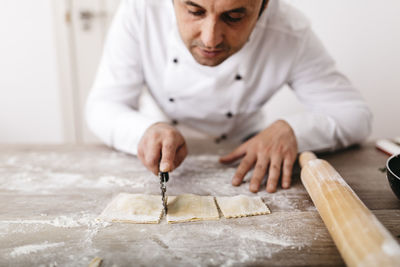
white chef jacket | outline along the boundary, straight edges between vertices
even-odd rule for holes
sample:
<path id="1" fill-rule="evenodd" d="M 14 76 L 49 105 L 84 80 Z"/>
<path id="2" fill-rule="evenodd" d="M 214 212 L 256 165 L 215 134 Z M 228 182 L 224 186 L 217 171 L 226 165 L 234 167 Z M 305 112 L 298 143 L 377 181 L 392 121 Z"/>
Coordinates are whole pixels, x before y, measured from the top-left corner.
<path id="1" fill-rule="evenodd" d="M 139 141 L 147 128 L 162 119 L 156 116 L 143 115 L 139 110 L 139 97 L 145 85 L 159 107 L 164 113 L 168 121 L 185 125 L 220 140 L 240 140 L 253 133 L 261 130 L 267 126 L 261 108 L 283 85 L 287 84 L 307 108 L 306 112 L 283 117 L 293 129 L 297 139 L 299 151 L 310 150 L 331 150 L 363 141 L 369 135 L 371 127 L 371 113 L 357 90 L 353 88 L 348 79 L 336 70 L 334 62 L 313 32 L 308 21 L 299 11 L 280 0 L 271 0 L 267 9 L 259 19 L 248 41 L 243 48 L 216 67 L 203 66 L 196 62 L 184 44 L 178 32 L 172 0 L 122 0 L 109 31 L 102 58 L 95 81 L 87 102 L 86 114 L 89 127 L 105 143 L 127 153 L 136 154 Z"/>

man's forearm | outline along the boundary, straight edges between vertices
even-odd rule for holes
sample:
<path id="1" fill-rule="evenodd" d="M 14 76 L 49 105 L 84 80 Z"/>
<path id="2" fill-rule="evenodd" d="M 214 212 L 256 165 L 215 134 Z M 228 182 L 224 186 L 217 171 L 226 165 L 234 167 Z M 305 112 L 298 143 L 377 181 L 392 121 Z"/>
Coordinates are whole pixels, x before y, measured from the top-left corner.
<path id="1" fill-rule="evenodd" d="M 140 139 L 149 126 L 157 122 L 157 120 L 144 116 L 137 111 L 127 106 L 120 104 L 110 102 L 92 101 L 89 99 L 86 112 L 86 117 L 89 127 L 93 132 L 97 136 L 106 144 L 119 150 L 130 154 L 137 155 L 138 146 Z"/>

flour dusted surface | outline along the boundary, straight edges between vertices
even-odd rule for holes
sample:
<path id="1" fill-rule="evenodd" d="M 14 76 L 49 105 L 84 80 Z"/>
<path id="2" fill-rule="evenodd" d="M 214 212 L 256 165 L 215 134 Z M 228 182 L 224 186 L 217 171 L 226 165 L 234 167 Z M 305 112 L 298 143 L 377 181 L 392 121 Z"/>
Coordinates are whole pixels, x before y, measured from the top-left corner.
<path id="1" fill-rule="evenodd" d="M 190 223 L 168 224 L 164 219 L 158 224 L 125 224 L 96 221 L 97 217 L 112 199 L 121 192 L 132 194 L 160 195 L 159 179 L 146 170 L 137 158 L 100 147 L 77 147 L 57 150 L 48 149 L 22 152 L 14 154 L 5 150 L 0 150 L 0 206 L 3 211 L 0 215 L 0 266 L 86 266 L 95 256 L 100 256 L 111 265 L 124 266 L 133 261 L 140 266 L 153 266 L 162 264 L 166 266 L 195 266 L 204 265 L 233 266 L 272 262 L 285 265 L 288 254 L 299 254 L 312 249 L 311 244 L 317 239 L 326 240 L 326 246 L 334 246 L 318 214 L 298 180 L 294 182 L 291 189 L 269 194 L 262 190 L 257 194 L 269 205 L 273 213 L 267 216 L 257 216 L 227 220 L 223 218 L 217 221 L 198 221 Z M 225 166 L 218 163 L 218 155 L 211 152 L 197 156 L 195 149 L 190 149 L 190 154 L 181 167 L 171 173 L 167 188 L 167 196 L 175 196 L 188 193 L 204 196 L 235 196 L 240 195 L 255 196 L 248 189 L 248 177 L 241 187 L 233 187 L 230 182 L 236 170 L 236 166 Z M 332 253 L 326 257 L 326 264 L 332 262 Z M 333 262 L 340 263 L 340 256 L 335 257 Z"/>
<path id="2" fill-rule="evenodd" d="M 40 244 L 32 244 L 18 247 L 14 248 L 12 252 L 10 254 L 11 257 L 16 257 L 21 255 L 25 255 L 38 252 L 44 250 L 51 248 L 54 248 L 64 246 L 65 244 L 64 242 L 54 243 L 50 243 L 46 241 Z"/>

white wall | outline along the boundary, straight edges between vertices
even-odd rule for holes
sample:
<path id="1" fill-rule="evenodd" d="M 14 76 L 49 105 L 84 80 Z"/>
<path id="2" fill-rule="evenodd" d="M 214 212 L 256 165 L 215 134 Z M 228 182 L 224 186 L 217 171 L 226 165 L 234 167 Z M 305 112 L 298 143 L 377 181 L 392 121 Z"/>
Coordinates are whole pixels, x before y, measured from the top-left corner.
<path id="1" fill-rule="evenodd" d="M 51 3 L 52 0 L 1 0 L 0 5 L 0 143 L 30 143 L 34 142 L 47 143 L 63 142 L 63 134 L 60 103 L 60 93 L 57 74 L 57 67 Z"/>
<path id="2" fill-rule="evenodd" d="M 374 115 L 373 132 L 371 138 L 388 137 L 400 136 L 400 87 L 400 1 L 396 0 L 375 1 L 371 0 L 349 0 L 345 1 L 329 0 L 287 0 L 305 13 L 310 19 L 316 32 L 322 40 L 331 54 L 335 59 L 340 70 L 346 74 L 363 95 L 370 107 Z M 267 110 L 276 115 L 276 109 L 283 105 L 289 105 L 282 100 L 288 95 L 292 100 L 293 106 L 288 110 L 293 110 L 299 106 L 287 90 L 285 90 L 276 97 Z"/>

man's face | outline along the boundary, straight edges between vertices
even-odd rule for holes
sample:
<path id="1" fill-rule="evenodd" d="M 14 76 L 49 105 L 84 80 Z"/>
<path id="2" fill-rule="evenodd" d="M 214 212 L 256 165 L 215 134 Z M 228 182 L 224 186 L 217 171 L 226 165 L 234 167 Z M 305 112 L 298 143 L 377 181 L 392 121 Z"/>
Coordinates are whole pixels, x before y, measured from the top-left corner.
<path id="1" fill-rule="evenodd" d="M 247 41 L 257 21 L 263 0 L 174 0 L 174 5 L 177 22 L 180 34 L 183 41 L 196 61 L 200 64 L 208 66 L 216 66 L 242 48 Z"/>

